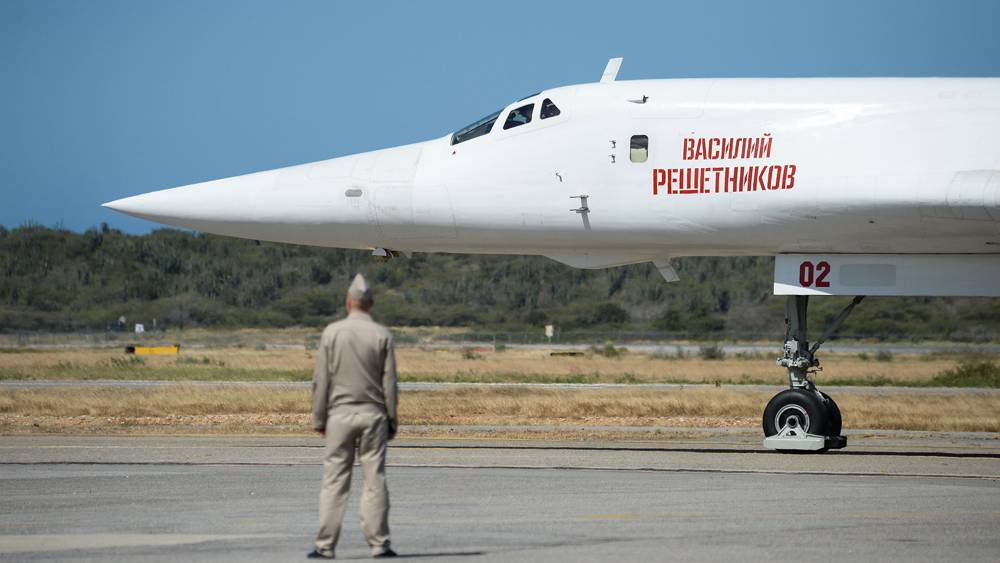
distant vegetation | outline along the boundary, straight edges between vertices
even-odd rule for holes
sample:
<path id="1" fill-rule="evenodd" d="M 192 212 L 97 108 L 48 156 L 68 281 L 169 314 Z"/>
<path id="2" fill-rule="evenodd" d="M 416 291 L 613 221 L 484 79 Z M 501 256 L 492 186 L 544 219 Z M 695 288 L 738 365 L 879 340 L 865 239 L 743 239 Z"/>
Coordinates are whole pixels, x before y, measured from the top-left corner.
<path id="1" fill-rule="evenodd" d="M 696 338 L 776 338 L 782 333 L 783 299 L 771 295 L 773 261 L 769 258 L 683 258 L 675 261 L 682 281 L 668 285 L 650 264 L 591 271 L 573 269 L 541 257 L 474 256 L 423 253 L 379 263 L 366 252 L 265 243 L 165 229 L 140 236 L 128 235 L 105 226 L 81 233 L 30 225 L 10 230 L 0 227 L 0 331 L 128 330 L 135 322 L 160 328 L 320 326 L 343 313 L 342 297 L 353 273 L 362 272 L 374 281 L 377 291 L 377 317 L 394 326 L 441 326 L 498 331 L 541 331 L 541 325 L 553 324 L 561 331 L 657 333 Z M 844 335 L 896 339 L 995 340 L 1000 332 L 1000 299 L 872 298 L 862 304 L 841 331 Z M 810 319 L 817 334 L 846 302 L 846 298 L 814 299 Z"/>
<path id="2" fill-rule="evenodd" d="M 1000 366 L 988 359 L 971 359 L 960 363 L 957 367 L 946 371 L 932 379 L 929 384 L 933 386 L 960 387 L 1000 387 Z"/>

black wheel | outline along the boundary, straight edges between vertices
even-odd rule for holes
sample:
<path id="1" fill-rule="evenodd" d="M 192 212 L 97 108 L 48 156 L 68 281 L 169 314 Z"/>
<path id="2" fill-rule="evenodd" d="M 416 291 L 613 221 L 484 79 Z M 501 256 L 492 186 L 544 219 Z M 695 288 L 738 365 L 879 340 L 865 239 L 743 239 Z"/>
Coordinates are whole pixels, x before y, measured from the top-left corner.
<path id="1" fill-rule="evenodd" d="M 788 389 L 774 396 L 768 403 L 763 416 L 763 429 L 766 437 L 776 435 L 788 422 L 796 425 L 806 433 L 823 436 L 827 435 L 828 421 L 828 411 L 826 406 L 816 393 L 800 389 Z"/>
<path id="2" fill-rule="evenodd" d="M 842 421 L 841 412 L 835 401 L 828 395 L 821 391 L 820 393 L 826 401 L 827 419 L 827 436 L 835 437 L 840 435 L 842 431 Z"/>

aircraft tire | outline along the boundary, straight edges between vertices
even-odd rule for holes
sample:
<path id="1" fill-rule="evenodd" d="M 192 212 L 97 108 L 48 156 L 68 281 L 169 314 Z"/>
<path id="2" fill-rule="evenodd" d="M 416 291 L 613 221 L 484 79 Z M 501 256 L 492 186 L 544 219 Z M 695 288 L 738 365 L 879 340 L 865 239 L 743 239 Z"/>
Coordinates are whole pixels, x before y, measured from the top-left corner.
<path id="1" fill-rule="evenodd" d="M 826 399 L 827 421 L 827 429 L 825 435 L 833 437 L 840 436 L 842 429 L 842 418 L 840 408 L 833 399 L 824 392 L 820 391 L 821 395 Z"/>
<path id="2" fill-rule="evenodd" d="M 790 417 L 796 417 L 801 428 L 807 433 L 823 436 L 827 436 L 828 420 L 829 416 L 827 408 L 815 393 L 799 389 L 787 389 L 774 396 L 766 406 L 763 417 L 763 428 L 765 436 L 769 437 L 777 434 Z"/>

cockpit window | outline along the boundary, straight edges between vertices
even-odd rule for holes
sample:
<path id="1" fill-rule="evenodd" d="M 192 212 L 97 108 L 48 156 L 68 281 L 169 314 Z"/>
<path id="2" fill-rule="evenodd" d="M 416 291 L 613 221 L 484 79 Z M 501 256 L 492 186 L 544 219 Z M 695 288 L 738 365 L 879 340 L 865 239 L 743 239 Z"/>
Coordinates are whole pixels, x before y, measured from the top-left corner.
<path id="1" fill-rule="evenodd" d="M 452 145 L 456 145 L 489 133 L 502 110 L 498 110 L 497 112 L 478 120 L 454 133 L 452 139 Z"/>
<path id="2" fill-rule="evenodd" d="M 527 104 L 511 111 L 507 117 L 503 127 L 504 130 L 510 129 L 531 122 L 534 104 Z"/>
<path id="3" fill-rule="evenodd" d="M 540 119 L 546 119 L 552 117 L 558 116 L 561 112 L 559 109 L 550 99 L 546 98 L 543 102 L 541 106 L 540 113 Z"/>

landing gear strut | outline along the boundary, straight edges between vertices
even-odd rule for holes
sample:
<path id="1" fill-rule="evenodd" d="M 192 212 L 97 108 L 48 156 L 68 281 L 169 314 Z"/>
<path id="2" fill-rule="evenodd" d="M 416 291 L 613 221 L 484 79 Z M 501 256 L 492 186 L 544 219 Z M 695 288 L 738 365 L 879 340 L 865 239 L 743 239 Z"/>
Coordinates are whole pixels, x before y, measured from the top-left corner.
<path id="1" fill-rule="evenodd" d="M 817 389 L 809 376 L 819 369 L 820 362 L 815 354 L 825 340 L 835 332 L 864 297 L 855 297 L 833 322 L 821 338 L 810 347 L 807 338 L 807 313 L 809 296 L 788 296 L 786 304 L 786 334 L 782 357 L 777 360 L 778 365 L 788 369 L 789 388 L 777 394 L 769 401 L 763 416 L 764 444 L 766 448 L 782 451 L 822 451 L 846 447 L 846 438 L 840 435 L 842 424 L 840 410 L 832 398 Z"/>

